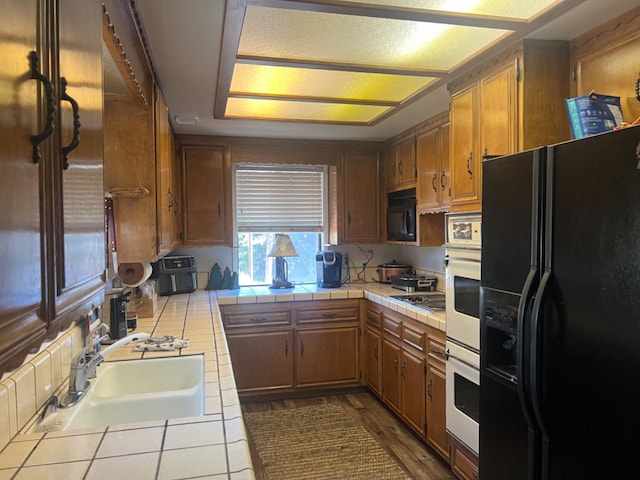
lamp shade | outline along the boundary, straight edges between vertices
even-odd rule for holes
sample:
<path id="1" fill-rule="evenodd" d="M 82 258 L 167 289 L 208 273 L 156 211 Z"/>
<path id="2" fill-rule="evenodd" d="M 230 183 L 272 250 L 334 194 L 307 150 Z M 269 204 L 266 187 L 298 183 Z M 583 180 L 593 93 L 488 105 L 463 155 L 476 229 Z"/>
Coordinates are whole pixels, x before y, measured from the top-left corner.
<path id="1" fill-rule="evenodd" d="M 268 255 L 270 257 L 290 257 L 299 256 L 289 236 L 284 234 L 276 234 L 276 240 L 274 245 Z"/>

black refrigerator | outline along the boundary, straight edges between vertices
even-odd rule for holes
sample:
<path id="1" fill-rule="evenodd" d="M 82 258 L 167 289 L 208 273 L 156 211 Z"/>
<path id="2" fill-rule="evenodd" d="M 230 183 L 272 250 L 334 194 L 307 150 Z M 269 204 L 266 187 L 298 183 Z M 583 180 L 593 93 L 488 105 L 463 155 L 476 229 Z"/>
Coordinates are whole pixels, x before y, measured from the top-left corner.
<path id="1" fill-rule="evenodd" d="M 480 430 L 479 457 L 480 476 L 482 480 L 640 479 L 640 467 L 637 460 L 640 446 L 640 126 L 483 161 L 481 323 Z"/>

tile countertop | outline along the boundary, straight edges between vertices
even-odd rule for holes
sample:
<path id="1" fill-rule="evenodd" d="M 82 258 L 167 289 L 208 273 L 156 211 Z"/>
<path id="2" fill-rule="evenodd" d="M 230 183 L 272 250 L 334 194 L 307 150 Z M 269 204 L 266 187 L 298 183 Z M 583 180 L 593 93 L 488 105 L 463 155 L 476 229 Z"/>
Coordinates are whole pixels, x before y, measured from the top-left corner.
<path id="1" fill-rule="evenodd" d="M 0 452 L 0 479 L 25 480 L 47 478 L 61 478 L 94 480 L 112 479 L 115 474 L 122 478 L 151 479 L 171 479 L 202 478 L 236 480 L 254 479 L 254 472 L 218 305 L 231 304 L 359 298 L 365 298 L 444 331 L 445 327 L 444 312 L 428 313 L 418 308 L 408 306 L 387 297 L 403 293 L 384 284 L 347 285 L 337 289 L 323 289 L 310 285 L 299 285 L 292 289 L 276 291 L 263 287 L 217 292 L 197 291 L 191 294 L 160 297 L 156 317 L 138 320 L 137 332 L 147 332 L 155 336 L 171 335 L 191 339 L 183 354 L 203 353 L 205 358 L 205 416 L 59 432 L 19 434 Z M 105 361 L 173 355 L 180 355 L 181 351 L 169 352 L 135 352 L 129 345 L 112 353 Z M 32 421 L 22 430 L 27 431 Z"/>

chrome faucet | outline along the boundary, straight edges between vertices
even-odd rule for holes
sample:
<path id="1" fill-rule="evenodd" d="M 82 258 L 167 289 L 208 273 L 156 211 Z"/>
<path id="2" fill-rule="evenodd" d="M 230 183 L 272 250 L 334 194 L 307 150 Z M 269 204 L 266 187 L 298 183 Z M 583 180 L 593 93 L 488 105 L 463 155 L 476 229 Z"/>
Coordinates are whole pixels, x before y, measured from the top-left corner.
<path id="1" fill-rule="evenodd" d="M 109 333 L 106 333 L 95 340 L 74 357 L 71 363 L 68 391 L 58 405 L 62 408 L 71 407 L 79 401 L 87 391 L 90 385 L 89 379 L 96 377 L 96 369 L 102 362 L 107 355 L 118 348 L 130 343 L 146 340 L 150 335 L 146 333 L 136 333 L 123 338 L 119 340 L 100 351 L 100 346 L 102 342 L 110 338 Z M 106 327 L 103 323 L 99 328 Z"/>

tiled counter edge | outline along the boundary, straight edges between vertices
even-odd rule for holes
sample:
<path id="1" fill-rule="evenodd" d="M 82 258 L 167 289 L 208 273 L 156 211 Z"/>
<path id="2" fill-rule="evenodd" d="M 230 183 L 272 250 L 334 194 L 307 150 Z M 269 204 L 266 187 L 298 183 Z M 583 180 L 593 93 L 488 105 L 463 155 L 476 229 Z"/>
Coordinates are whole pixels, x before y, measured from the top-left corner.
<path id="1" fill-rule="evenodd" d="M 182 352 L 134 352 L 132 348 L 121 348 L 109 356 L 109 360 L 159 356 L 203 353 L 205 361 L 205 416 L 62 432 L 22 434 L 31 424 L 33 415 L 53 392 L 51 380 L 42 404 L 36 402 L 32 386 L 38 384 L 38 368 L 40 356 L 55 357 L 47 348 L 0 383 L 0 466 L 0 479 L 83 478 L 89 480 L 113 478 L 115 473 L 122 478 L 151 479 L 176 479 L 200 477 L 235 480 L 250 480 L 255 478 L 245 429 L 215 292 L 198 291 L 191 294 L 163 297 L 155 316 L 148 319 L 138 319 L 138 332 L 148 332 L 155 336 L 171 335 L 190 339 L 189 347 Z M 54 375 L 67 376 L 73 353 L 81 348 L 81 331 L 75 332 L 73 328 L 55 341 L 56 359 L 43 371 L 60 370 Z M 63 377 L 56 392 L 64 391 L 67 379 Z M 32 392 L 30 401 L 28 391 Z"/>
<path id="2" fill-rule="evenodd" d="M 206 416 L 75 431 L 25 434 L 36 413 L 53 393 L 62 393 L 66 386 L 71 359 L 82 347 L 82 329 L 78 327 L 71 329 L 46 346 L 0 383 L 0 480 L 42 478 L 44 474 L 58 478 L 82 478 L 91 479 L 112 478 L 114 471 L 137 478 L 190 478 L 198 476 L 239 480 L 255 478 L 248 443 L 218 304 L 231 304 L 364 298 L 441 330 L 446 329 L 444 312 L 428 313 L 390 299 L 389 295 L 400 293 L 387 285 L 367 284 L 332 289 L 298 286 L 292 291 L 272 291 L 265 287 L 216 292 L 198 291 L 191 294 L 161 298 L 155 317 L 138 319 L 138 332 L 148 332 L 155 336 L 172 335 L 191 339 L 183 354 L 203 353 L 205 357 Z M 135 353 L 129 348 L 123 348 L 110 355 L 109 360 L 172 355 L 181 355 L 180 351 Z"/>

